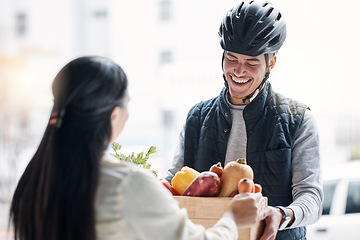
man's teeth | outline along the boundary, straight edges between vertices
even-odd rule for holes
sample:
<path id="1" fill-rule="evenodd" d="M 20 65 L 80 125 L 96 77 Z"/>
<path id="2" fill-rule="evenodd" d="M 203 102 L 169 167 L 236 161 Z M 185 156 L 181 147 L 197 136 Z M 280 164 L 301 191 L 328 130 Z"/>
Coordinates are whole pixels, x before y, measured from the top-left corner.
<path id="1" fill-rule="evenodd" d="M 237 83 L 242 83 L 242 84 L 247 82 L 251 79 L 246 79 L 240 78 L 242 79 L 236 78 L 233 77 L 232 79 Z"/>

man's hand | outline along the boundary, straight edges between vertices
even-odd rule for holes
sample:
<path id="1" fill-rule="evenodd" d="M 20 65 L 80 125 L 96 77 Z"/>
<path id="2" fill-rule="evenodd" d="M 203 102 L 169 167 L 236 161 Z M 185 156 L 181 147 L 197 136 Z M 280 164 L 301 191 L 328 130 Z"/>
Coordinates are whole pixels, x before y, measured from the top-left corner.
<path id="1" fill-rule="evenodd" d="M 265 228 L 263 234 L 260 239 L 261 240 L 274 240 L 277 234 L 280 223 L 283 217 L 282 214 L 279 209 L 269 206 L 264 211 L 266 216 L 265 219 Z"/>

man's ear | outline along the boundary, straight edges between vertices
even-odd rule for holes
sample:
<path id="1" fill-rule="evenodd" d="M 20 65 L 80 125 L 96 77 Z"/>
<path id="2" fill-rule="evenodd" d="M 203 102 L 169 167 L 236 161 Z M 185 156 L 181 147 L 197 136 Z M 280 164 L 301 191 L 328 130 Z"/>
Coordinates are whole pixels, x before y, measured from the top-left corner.
<path id="1" fill-rule="evenodd" d="M 269 63 L 269 69 L 272 70 L 276 63 L 277 57 L 278 56 L 274 55 L 270 58 Z"/>

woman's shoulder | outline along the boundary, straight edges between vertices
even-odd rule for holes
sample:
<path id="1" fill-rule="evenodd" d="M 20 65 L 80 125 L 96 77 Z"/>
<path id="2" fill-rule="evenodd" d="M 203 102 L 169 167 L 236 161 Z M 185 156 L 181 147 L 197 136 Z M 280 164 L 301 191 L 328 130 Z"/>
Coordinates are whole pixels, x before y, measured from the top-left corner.
<path id="1" fill-rule="evenodd" d="M 105 175 L 110 177 L 114 177 L 120 179 L 125 178 L 123 177 L 127 175 L 140 174 L 146 174 L 145 171 L 138 166 L 132 163 L 128 162 L 122 161 L 113 156 L 109 154 L 107 154 L 103 156 L 101 163 L 101 175 Z"/>

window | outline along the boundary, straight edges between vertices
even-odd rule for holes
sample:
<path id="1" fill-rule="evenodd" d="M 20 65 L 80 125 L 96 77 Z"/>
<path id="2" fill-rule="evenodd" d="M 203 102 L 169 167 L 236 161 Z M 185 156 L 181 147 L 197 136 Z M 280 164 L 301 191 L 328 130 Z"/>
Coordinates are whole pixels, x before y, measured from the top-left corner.
<path id="1" fill-rule="evenodd" d="M 172 125 L 174 121 L 174 112 L 170 110 L 163 110 L 162 113 L 162 120 L 165 128 L 170 128 Z"/>
<path id="2" fill-rule="evenodd" d="M 19 36 L 24 36 L 26 33 L 26 14 L 22 12 L 21 13 L 17 13 L 16 16 L 16 34 Z"/>
<path id="3" fill-rule="evenodd" d="M 360 213 L 360 181 L 353 181 L 349 183 L 348 194 L 347 198 L 345 214 L 353 213 Z"/>
<path id="4" fill-rule="evenodd" d="M 172 62 L 172 52 L 169 50 L 165 50 L 161 52 L 160 53 L 160 64 L 164 64 Z"/>
<path id="5" fill-rule="evenodd" d="M 324 194 L 323 211 L 323 215 L 329 215 L 331 208 L 332 201 L 333 199 L 334 193 L 337 183 L 338 182 L 326 182 L 328 183 L 324 183 L 323 190 Z"/>
<path id="6" fill-rule="evenodd" d="M 172 16 L 171 7 L 171 1 L 169 0 L 160 0 L 159 7 L 159 16 L 160 20 L 165 21 L 166 21 L 170 20 Z"/>
<path id="7" fill-rule="evenodd" d="M 96 18 L 105 18 L 109 15 L 108 14 L 106 9 L 98 9 L 93 12 L 93 16 Z"/>

